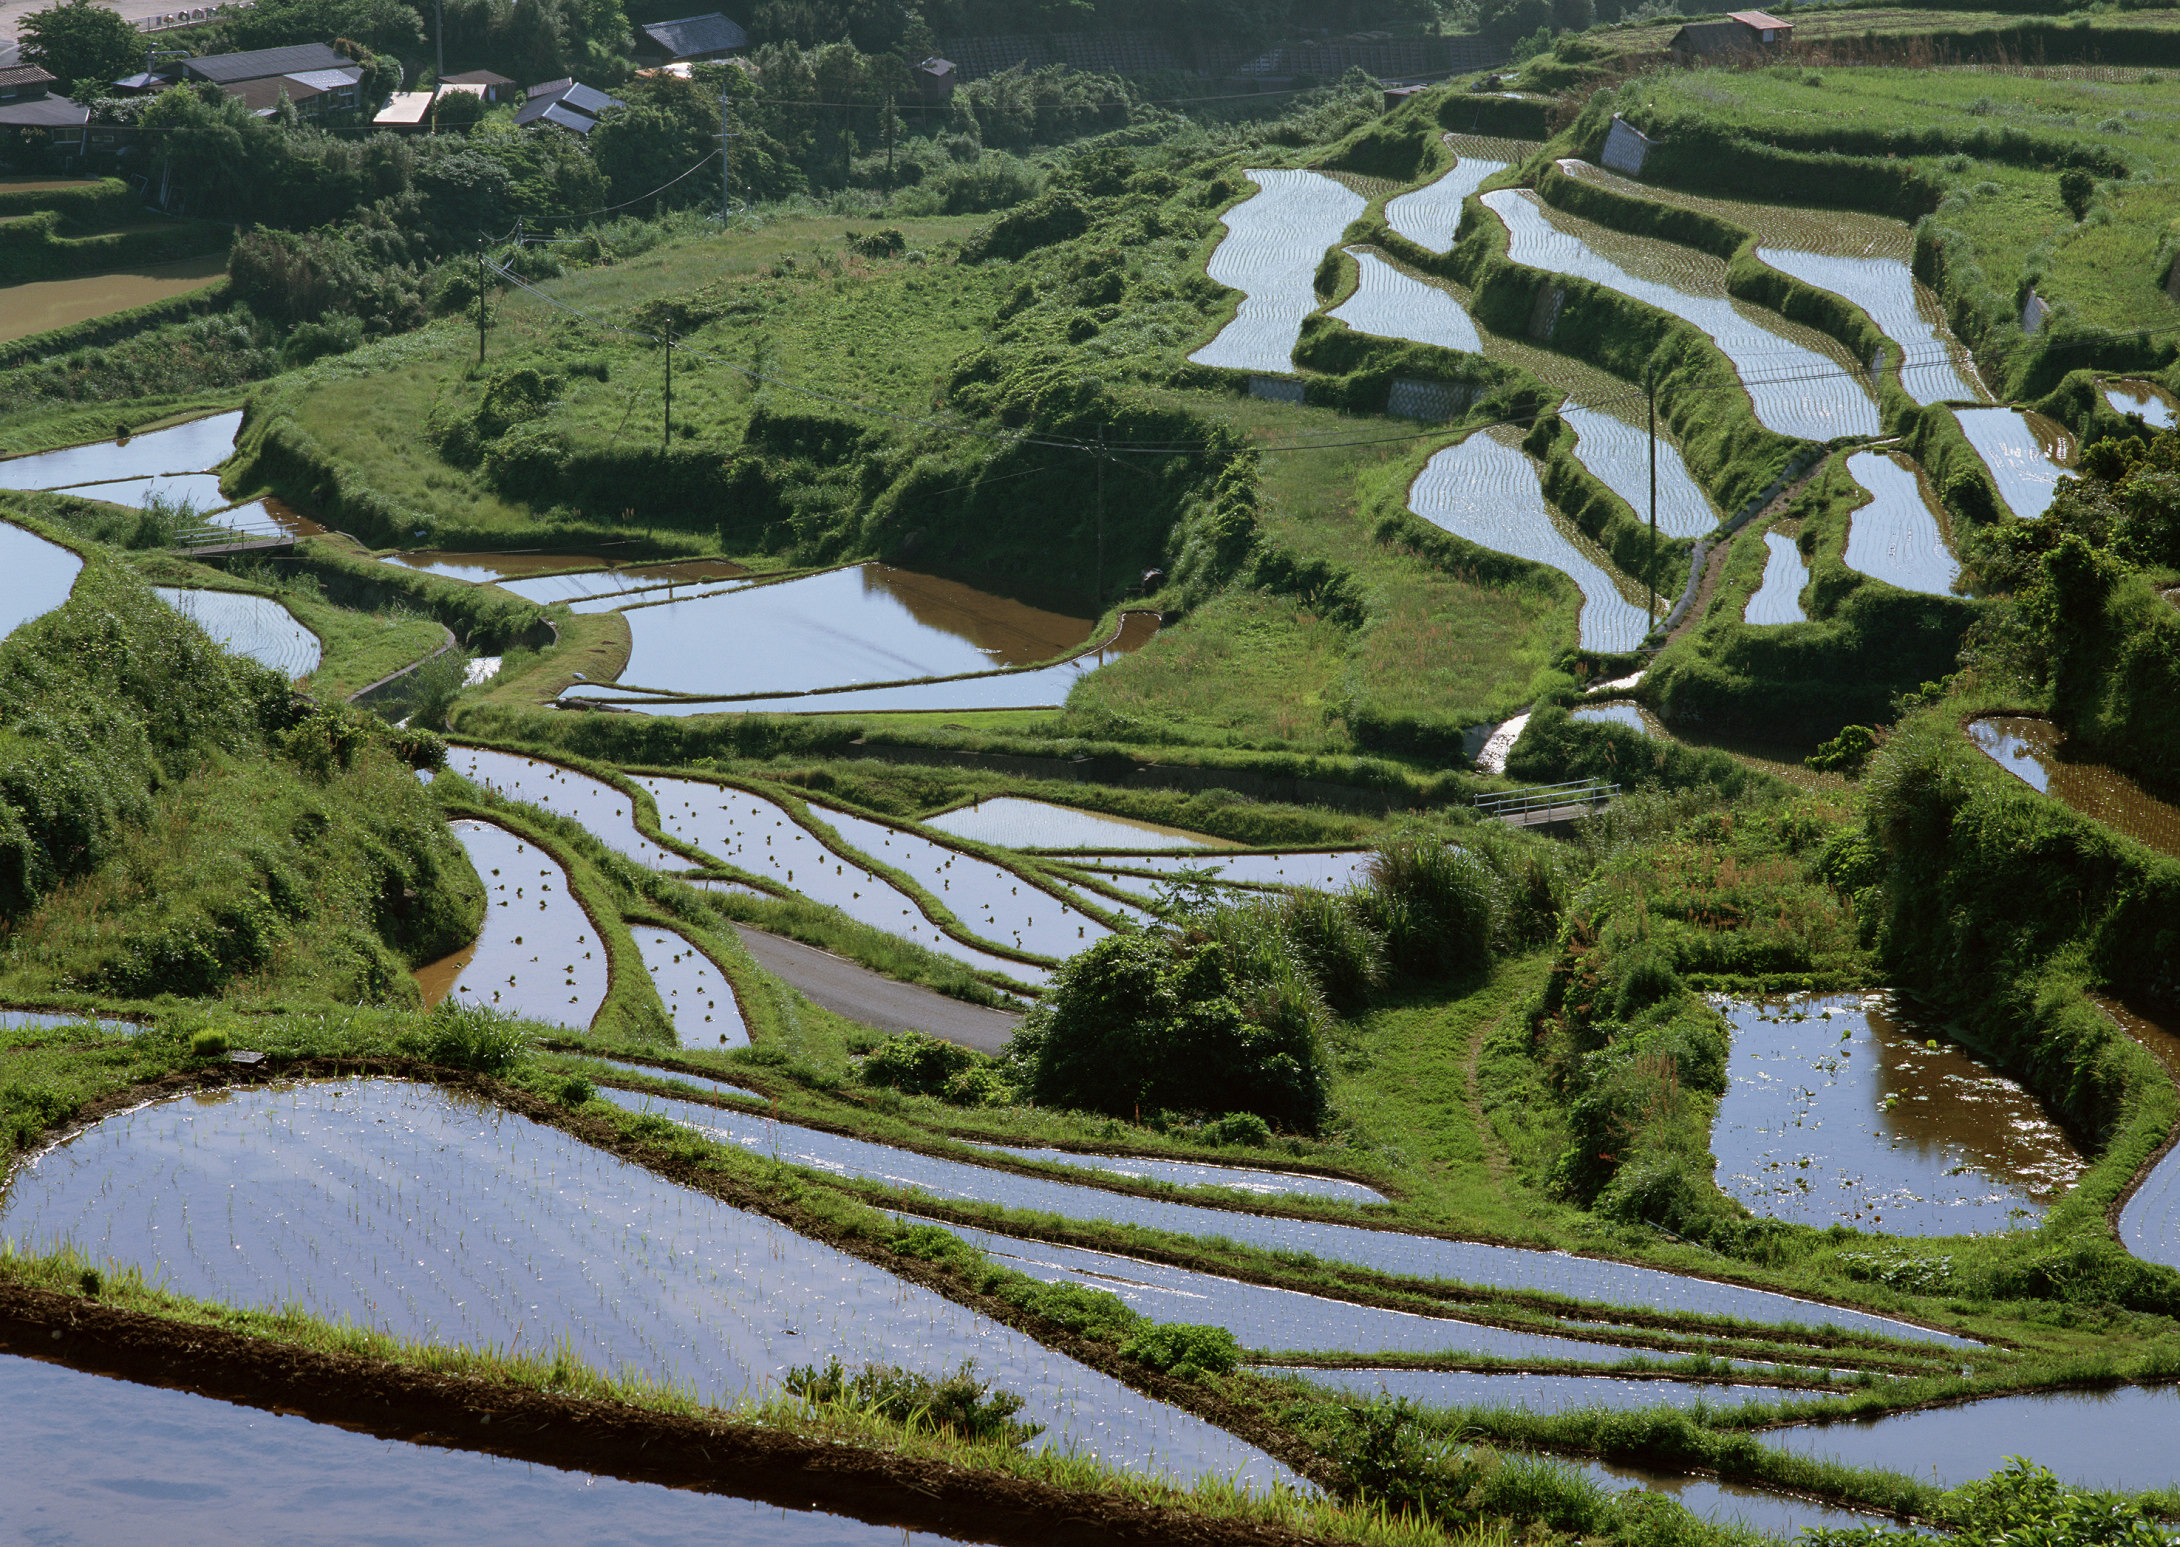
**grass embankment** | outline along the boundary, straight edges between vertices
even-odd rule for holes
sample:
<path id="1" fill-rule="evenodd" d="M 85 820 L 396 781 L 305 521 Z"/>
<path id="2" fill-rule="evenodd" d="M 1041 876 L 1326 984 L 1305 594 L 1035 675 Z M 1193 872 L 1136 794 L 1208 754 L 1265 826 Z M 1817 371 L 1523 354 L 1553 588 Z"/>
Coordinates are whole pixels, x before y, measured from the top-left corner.
<path id="1" fill-rule="evenodd" d="M 297 700 L 275 674 L 225 653 L 193 624 L 158 601 L 104 549 L 82 544 L 85 567 L 69 602 L 0 642 L 1 845 L 0 917 L 6 927 L 0 979 L 12 993 L 54 1003 L 87 993 L 137 1001 L 163 995 L 415 1003 L 405 965 L 443 955 L 471 933 L 483 904 L 479 887 L 425 794 L 375 724 Z"/>

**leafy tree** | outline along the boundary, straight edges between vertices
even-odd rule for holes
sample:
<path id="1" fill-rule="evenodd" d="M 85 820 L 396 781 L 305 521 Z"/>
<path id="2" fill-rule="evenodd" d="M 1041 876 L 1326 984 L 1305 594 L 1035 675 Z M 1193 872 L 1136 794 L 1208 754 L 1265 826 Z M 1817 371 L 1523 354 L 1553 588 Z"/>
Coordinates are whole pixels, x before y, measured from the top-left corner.
<path id="1" fill-rule="evenodd" d="M 1540 29 L 1544 30 L 1548 39 L 1556 20 L 1552 0 L 1483 0 L 1478 11 L 1479 29 L 1501 43 L 1508 44 L 1529 37 Z"/>
<path id="2" fill-rule="evenodd" d="M 26 14 L 20 22 L 23 61 L 43 68 L 70 87 L 85 81 L 110 82 L 142 68 L 144 56 L 143 36 L 117 12 L 90 0 L 66 0 L 47 9 Z"/>
<path id="3" fill-rule="evenodd" d="M 2058 179 L 2058 190 L 2062 200 L 2077 222 L 2087 215 L 2095 191 L 2095 178 L 2087 171 L 2077 166 L 2063 170 Z"/>
<path id="4" fill-rule="evenodd" d="M 422 19 L 417 9 L 401 0 L 257 0 L 256 5 L 241 11 L 226 25 L 233 48 L 243 50 L 345 39 L 357 40 L 374 52 L 421 59 L 427 44 Z"/>

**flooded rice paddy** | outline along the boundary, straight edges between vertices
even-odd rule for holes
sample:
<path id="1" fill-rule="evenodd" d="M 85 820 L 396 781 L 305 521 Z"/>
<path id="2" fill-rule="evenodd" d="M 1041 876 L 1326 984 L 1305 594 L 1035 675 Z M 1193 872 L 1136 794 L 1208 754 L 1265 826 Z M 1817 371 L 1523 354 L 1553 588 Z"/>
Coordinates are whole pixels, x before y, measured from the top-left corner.
<path id="1" fill-rule="evenodd" d="M 1196 364 L 1245 371 L 1288 373 L 1303 320 L 1318 307 L 1312 281 L 1321 256 L 1365 210 L 1365 198 L 1331 177 L 1309 170 L 1249 170 L 1244 175 L 1260 190 L 1226 212 L 1222 218 L 1227 230 L 1206 265 L 1210 278 L 1244 293 L 1237 313 L 1210 342 L 1188 357 Z"/>
<path id="2" fill-rule="evenodd" d="M 684 1047 L 748 1046 L 750 1038 L 731 985 L 717 964 L 679 932 L 666 928 L 633 924 L 629 927 L 644 965 L 674 1025 L 679 1042 Z"/>
<path id="3" fill-rule="evenodd" d="M 2138 1258 L 2180 1269 L 2180 1148 L 2166 1152 L 2123 1205 L 2117 1221 L 2119 1238 Z M 2122 1005 L 2106 1002 L 2102 1007 L 2119 1026 L 2156 1057 L 2169 1075 L 2180 1082 L 2180 1034 L 2164 1023 L 2142 1015 Z"/>
<path id="4" fill-rule="evenodd" d="M 951 1224 L 943 1226 L 1008 1268 L 1049 1283 L 1064 1282 L 1110 1293 L 1153 1321 L 1220 1326 L 1233 1334 L 1246 1349 L 1283 1354 L 1471 1355 L 1511 1358 L 1553 1358 L 1613 1364 L 1640 1351 L 1596 1342 L 1497 1327 L 1450 1317 L 1421 1315 L 1340 1301 L 1114 1254 L 1018 1238 Z"/>
<path id="5" fill-rule="evenodd" d="M 1764 1441 L 1798 1453 L 1900 1472 L 1950 1487 L 1985 1477 L 2001 1468 L 2006 1457 L 2028 1450 L 2064 1482 L 2129 1493 L 2180 1484 L 2180 1457 L 2171 1440 L 2180 1429 L 2180 1386 L 2122 1386 L 2100 1391 L 2052 1391 L 1993 1398 L 1864 1420 L 1763 1431 Z"/>
<path id="6" fill-rule="evenodd" d="M 1860 1513 L 1782 1493 L 1774 1493 L 1711 1478 L 1663 1472 L 1619 1463 L 1579 1461 L 1565 1463 L 1609 1492 L 1649 1491 L 1670 1497 L 1697 1516 L 1722 1524 L 1737 1523 L 1778 1538 L 1793 1539 L 1807 1529 L 1853 1530 L 1892 1523 L 1889 1517 Z"/>
<path id="7" fill-rule="evenodd" d="M 680 1083 L 721 1098 L 766 1103 L 769 1099 L 750 1088 L 676 1069 L 665 1069 L 614 1058 L 584 1054 L 597 1062 L 627 1074 Z"/>
<path id="8" fill-rule="evenodd" d="M 1553 1293 L 1607 1304 L 1726 1314 L 1794 1326 L 1832 1325 L 1848 1330 L 1966 1346 L 1965 1339 L 1877 1316 L 1766 1291 L 1598 1259 L 1216 1208 L 1019 1175 L 691 1103 L 610 1091 L 609 1097 L 635 1109 L 647 1109 L 780 1160 L 899 1188 L 919 1188 L 935 1197 L 986 1202 L 1078 1219 L 1104 1220 L 1187 1235 L 1221 1237 L 1267 1250 L 1303 1252 L 1387 1273 Z"/>
<path id="9" fill-rule="evenodd" d="M 525 1119 L 465 1103 L 436 1088 L 372 1079 L 170 1099 L 110 1119 L 38 1156 L 13 1179 L 0 1227 L 18 1242 L 70 1241 L 94 1259 L 141 1266 L 173 1291 L 241 1305 L 291 1305 L 418 1340 L 550 1353 L 561 1344 L 593 1367 L 680 1385 L 715 1402 L 755 1390 L 805 1362 L 890 1363 L 939 1377 L 972 1358 L 980 1376 L 1027 1399 L 1024 1417 L 1048 1426 L 1039 1446 L 1080 1447 L 1128 1469 L 1192 1478 L 1236 1472 L 1261 1486 L 1294 1474 L 1199 1418 L 1143 1397 L 1009 1329 L 760 1216 L 743 1213 Z"/>
<path id="10" fill-rule="evenodd" d="M 214 511 L 228 502 L 220 489 L 220 477 L 213 473 L 181 473 L 69 487 L 63 492 L 77 498 L 100 501 L 134 509 L 146 508 L 156 498 L 172 506 L 183 506 L 194 512 Z"/>
<path id="11" fill-rule="evenodd" d="M 322 658 L 321 641 L 274 598 L 245 593 L 197 588 L 153 587 L 156 597 L 195 623 L 226 650 L 278 672 L 293 683 L 315 672 Z"/>
<path id="12" fill-rule="evenodd" d="M 1183 1186 L 1215 1186 L 1262 1196 L 1310 1196 L 1360 1204 L 1387 1202 L 1383 1194 L 1364 1184 L 1342 1179 L 1301 1173 L 1145 1156 L 1079 1152 L 1050 1147 L 980 1144 L 979 1148 L 1023 1160 L 1091 1169 L 1136 1180 L 1162 1182 Z"/>
<path id="13" fill-rule="evenodd" d="M 1231 847 L 1228 841 L 1161 824 L 1018 797 L 1003 797 L 979 801 L 927 819 L 923 825 L 965 840 L 1021 850 L 1141 849 L 1145 848 L 1196 849 Z"/>
<path id="14" fill-rule="evenodd" d="M 0 1034 L 72 1027 L 94 1029 L 102 1034 L 129 1036 L 142 1032 L 145 1028 L 138 1023 L 116 1019 L 98 1017 L 92 1012 L 53 1012 L 22 1009 L 0 1006 Z"/>
<path id="15" fill-rule="evenodd" d="M 84 563 L 74 552 L 11 523 L 0 520 L 0 570 L 8 575 L 8 584 L 0 592 L 0 640 L 25 623 L 65 604 Z"/>
<path id="16" fill-rule="evenodd" d="M 1479 353 L 1482 339 L 1463 304 L 1448 292 L 1404 271 L 1368 249 L 1347 249 L 1359 266 L 1360 279 L 1354 295 L 1327 314 L 1356 330 L 1376 336 L 1407 340 L 1451 350 Z"/>
<path id="17" fill-rule="evenodd" d="M 490 1547 L 586 1542 L 732 1541 L 739 1547 L 900 1547 L 946 1540 L 813 1511 L 790 1511 L 744 1499 L 568 1472 L 471 1452 L 398 1441 L 167 1388 L 140 1385 L 13 1356 L 0 1356 L 0 1451 L 11 1459 L 1 1501 L 20 1540 L 50 1545 L 158 1540 L 165 1547 L 228 1547 L 237 1542 L 285 1542 L 320 1547 L 376 1547 L 429 1540 Z"/>
<path id="18" fill-rule="evenodd" d="M 1502 432 L 1486 429 L 1434 454 L 1409 490 L 1408 507 L 1428 522 L 1479 546 L 1553 568 L 1570 577 L 1582 596 L 1577 633 L 1581 648 L 1616 652 L 1635 649 L 1649 629 L 1644 612 L 1624 597 L 1602 560 L 1577 547 L 1555 523 L 1533 465 L 1516 443 L 1500 439 Z"/>
<path id="19" fill-rule="evenodd" d="M 1974 742 L 1999 765 L 2042 793 L 2167 856 L 2180 858 L 2180 809 L 2148 793 L 2124 774 L 2099 764 L 2072 761 L 2066 754 L 2064 735 L 2049 720 L 2019 716 L 1992 716 L 1972 721 L 1967 729 Z"/>
<path id="20" fill-rule="evenodd" d="M 1769 626 L 1808 621 L 1799 597 L 1811 577 L 1794 538 L 1768 532 L 1764 534 L 1767 556 L 1761 586 L 1750 598 L 1744 610 L 1744 621 L 1750 625 Z"/>
<path id="21" fill-rule="evenodd" d="M 1326 851 L 1199 856 L 1103 854 L 1080 862 L 1077 868 L 1114 873 L 1140 872 L 1167 877 L 1185 869 L 1210 870 L 1214 879 L 1230 885 L 1274 886 L 1338 891 L 1366 880 L 1375 850 Z"/>
<path id="22" fill-rule="evenodd" d="M 1368 1398 L 1381 1394 L 1435 1408 L 1486 1407 L 1519 1410 L 1542 1415 L 1590 1409 L 1629 1411 L 1662 1406 L 1684 1408 L 1702 1404 L 1733 1409 L 1749 1402 L 1771 1403 L 1786 1395 L 1777 1388 L 1653 1379 L 1391 1368 L 1260 1367 L 1260 1374 L 1297 1376 L 1313 1383 Z"/>
<path id="23" fill-rule="evenodd" d="M 211 254 L 160 264 L 143 265 L 127 271 L 19 283 L 0 289 L 0 342 L 20 339 L 207 288 L 225 276 L 228 262 L 225 254 Z"/>
<path id="24" fill-rule="evenodd" d="M 229 457 L 242 416 L 238 409 L 135 436 L 125 443 L 97 442 L 0 461 L 0 488 L 15 490 L 55 489 L 172 474 L 199 472 L 216 466 Z"/>
<path id="25" fill-rule="evenodd" d="M 626 614 L 633 636 L 632 654 L 622 682 L 661 691 L 691 694 L 767 694 L 987 671 L 1049 660 L 1087 642 L 1093 622 L 1036 608 L 951 581 L 872 563 L 725 593 L 632 608 Z"/>
<path id="26" fill-rule="evenodd" d="M 633 798 L 612 785 L 547 761 L 477 747 L 448 745 L 446 769 L 504 797 L 533 804 L 549 812 L 579 822 L 603 844 L 635 862 L 656 870 L 689 869 L 692 862 L 645 837 L 636 826 Z"/>
<path id="27" fill-rule="evenodd" d="M 1569 710 L 1569 718 L 1578 723 L 1616 725 L 1646 736 L 1654 734 L 1653 729 L 1639 705 L 1629 701 L 1615 701 L 1603 703 L 1579 705 Z"/>
<path id="28" fill-rule="evenodd" d="M 2041 518 L 2055 494 L 2057 481 L 2073 458 L 2072 434 L 2046 417 L 2011 408 L 1996 407 L 1953 410 L 1966 436 L 1988 468 L 2007 507 L 2024 519 Z"/>
<path id="29" fill-rule="evenodd" d="M 1436 255 L 1449 252 L 1454 244 L 1465 200 L 1486 181 L 1539 147 L 1518 142 L 1449 137 L 1457 157 L 1456 164 L 1432 183 L 1390 199 L 1385 206 L 1385 220 L 1392 230 Z"/>
<path id="30" fill-rule="evenodd" d="M 1511 260 L 1540 270 L 1581 278 L 1678 317 L 1712 338 L 1739 374 L 1761 423 L 1779 433 L 1822 441 L 1845 435 L 1876 435 L 1880 430 L 1876 408 L 1852 362 L 1828 340 L 1726 296 L 1721 262 L 1666 242 L 1624 235 L 1547 207 L 1529 190 L 1503 189 L 1482 196 L 1482 201 L 1509 227 Z"/>
<path id="31" fill-rule="evenodd" d="M 1758 1214 L 1822 1228 L 1838 1222 L 1895 1235 L 1987 1234 L 2035 1224 L 2049 1204 L 2078 1180 L 2088 1163 L 2032 1096 L 1951 1041 L 1941 1041 L 1899 1014 L 1881 994 L 1722 1005 L 1733 1030 L 1726 1089 L 1711 1136 L 1720 1187 Z"/>
<path id="32" fill-rule="evenodd" d="M 449 998 L 580 1030 L 587 1029 L 603 1001 L 608 985 L 608 957 L 594 925 L 574 896 L 563 868 L 534 844 L 494 824 L 464 818 L 450 824 L 486 888 L 486 916 L 479 938 L 463 951 L 417 972 L 427 1005 Z"/>
<path id="33" fill-rule="evenodd" d="M 1606 410 L 1570 404 L 1561 408 L 1561 416 L 1575 432 L 1577 459 L 1626 503 L 1646 526 L 1650 510 L 1650 439 L 1646 424 L 1639 425 Z M 1684 538 L 1704 535 L 1718 524 L 1717 513 L 1689 473 L 1678 449 L 1661 428 L 1656 447 L 1658 532 L 1667 537 Z"/>
<path id="34" fill-rule="evenodd" d="M 2155 429 L 2172 429 L 2177 423 L 2173 401 L 2160 389 L 2143 381 L 2113 381 L 2104 383 L 2102 390 L 2106 402 L 2119 414 L 2140 416 L 2148 427 Z"/>
<path id="35" fill-rule="evenodd" d="M 675 588 L 685 586 L 714 586 L 729 583 L 749 574 L 745 567 L 723 559 L 674 563 L 639 564 L 538 575 L 511 574 L 495 581 L 505 589 L 542 604 L 568 603 L 577 612 L 605 611 L 628 600 L 668 594 Z"/>
<path id="36" fill-rule="evenodd" d="M 1961 571 L 1947 544 L 1921 471 L 1908 459 L 1884 452 L 1864 451 L 1851 455 L 1845 464 L 1851 478 L 1873 497 L 1869 503 L 1853 511 L 1842 561 L 1850 568 L 1908 591 L 1950 596 Z"/>
<path id="37" fill-rule="evenodd" d="M 1767 265 L 1819 289 L 1844 297 L 1866 311 L 1882 333 L 1901 347 L 1900 375 L 1903 388 L 1917 404 L 1957 401 L 1977 402 L 1987 398 L 1964 369 L 1965 353 L 1945 327 L 1940 302 L 1915 281 L 1907 263 L 1896 257 L 1839 256 L 1760 244 L 1756 256 Z"/>
<path id="38" fill-rule="evenodd" d="M 1014 871 L 906 831 L 834 809 L 811 806 L 811 817 L 830 826 L 842 841 L 865 856 L 902 873 L 944 902 L 972 934 L 1036 955 L 1062 960 L 1111 933 L 1104 924 L 1054 898 Z"/>
<path id="39" fill-rule="evenodd" d="M 887 879 L 829 849 L 776 803 L 737 789 L 694 780 L 642 775 L 637 781 L 654 797 L 663 830 L 725 864 L 770 879 L 816 902 L 981 970 L 1038 985 L 1049 979 L 1049 969 L 1013 960 L 955 940 L 924 917 L 918 902 Z"/>
<path id="40" fill-rule="evenodd" d="M 677 717 L 721 713 L 835 713 L 967 711 L 1059 707 L 1081 677 L 1149 642 L 1160 628 L 1160 615 L 1145 611 L 1124 613 L 1117 634 L 1097 648 L 1045 667 L 985 673 L 939 681 L 733 700 L 660 698 L 609 685 L 579 684 L 563 692 L 562 703 L 596 702 L 642 713 Z"/>

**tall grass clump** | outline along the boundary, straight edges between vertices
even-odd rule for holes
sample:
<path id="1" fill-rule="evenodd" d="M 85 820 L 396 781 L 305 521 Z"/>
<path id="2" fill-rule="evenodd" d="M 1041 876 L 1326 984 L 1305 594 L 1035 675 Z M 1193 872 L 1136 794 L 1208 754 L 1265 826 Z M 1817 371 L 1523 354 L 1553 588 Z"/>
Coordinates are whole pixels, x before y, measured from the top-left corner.
<path id="1" fill-rule="evenodd" d="M 403 1050 L 436 1065 L 497 1075 L 513 1070 L 526 1056 L 531 1042 L 516 1017 L 484 1005 L 458 1004 L 449 999 L 438 1005 L 420 1027 L 403 1038 Z"/>
<path id="2" fill-rule="evenodd" d="M 1469 851 L 1433 837 L 1404 835 L 1385 843 L 1370 862 L 1363 906 L 1385 940 L 1388 959 L 1397 970 L 1420 978 L 1447 979 L 1477 970 L 1489 963 L 1497 906 L 1497 882 L 1489 867 Z"/>
<path id="3" fill-rule="evenodd" d="M 912 1428 L 920 1427 L 970 1441 L 998 1441 L 1019 1448 L 1044 1431 L 1042 1425 L 1019 1422 L 1014 1416 L 1026 1404 L 1019 1394 L 995 1391 L 974 1377 L 973 1361 L 966 1361 L 955 1371 L 939 1380 L 894 1366 L 871 1364 L 851 1374 L 835 1356 L 821 1369 L 811 1364 L 792 1368 L 782 1380 L 786 1390 L 814 1407 L 836 1406 L 872 1413 Z"/>

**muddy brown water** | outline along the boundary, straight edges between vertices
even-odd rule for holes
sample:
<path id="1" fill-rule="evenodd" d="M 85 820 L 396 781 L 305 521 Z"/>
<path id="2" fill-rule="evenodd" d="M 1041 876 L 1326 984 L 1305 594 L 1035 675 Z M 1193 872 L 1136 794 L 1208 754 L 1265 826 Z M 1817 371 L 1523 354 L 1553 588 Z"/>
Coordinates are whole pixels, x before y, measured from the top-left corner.
<path id="1" fill-rule="evenodd" d="M 2148 793 L 2125 775 L 2098 764 L 2072 761 L 2067 755 L 2063 733 L 2051 721 L 2027 716 L 1993 716 L 1973 720 L 1967 728 L 1972 739 L 1992 760 L 2037 790 L 2166 856 L 2180 858 L 2180 809 Z"/>
<path id="2" fill-rule="evenodd" d="M 1141 1395 L 1007 1327 L 775 1222 L 675 1184 L 550 1127 L 421 1085 L 387 1079 L 269 1085 L 160 1101 L 113 1117 L 47 1150 L 10 1180 L 0 1231 L 20 1242 L 72 1241 L 94 1260 L 136 1265 L 172 1291 L 238 1305 L 289 1305 L 414 1340 L 550 1354 L 559 1345 L 596 1370 L 637 1374 L 712 1402 L 765 1388 L 798 1364 L 887 1362 L 939 1377 L 973 1358 L 979 1378 L 1026 1398 L 1025 1418 L 1048 1426 L 1039 1447 L 1081 1447 L 1128 1471 L 1164 1470 L 1182 1480 L 1237 1473 L 1247 1485 L 1307 1485 L 1266 1455 L 1187 1412 Z"/>
<path id="3" fill-rule="evenodd" d="M 2035 1098 L 1881 994 L 1720 1004 L 1733 1028 L 1726 1090 L 1711 1136 L 1721 1187 L 1757 1213 L 1819 1227 L 1839 1223 L 1899 1236 L 1988 1233 L 2034 1224 L 2047 1205 L 2079 1179 L 2088 1163 Z"/>
<path id="4" fill-rule="evenodd" d="M 392 1541 L 459 1541 L 470 1547 L 526 1547 L 572 1541 L 731 1541 L 738 1547 L 899 1547 L 952 1540 L 818 1512 L 523 1463 L 478 1453 L 399 1441 L 159 1386 L 141 1385 L 13 1356 L 0 1356 L 0 1451 L 10 1458 L 3 1503 L 20 1540 L 54 1543 L 156 1541 L 167 1547 L 227 1547 L 236 1542 L 307 1542 L 316 1547 L 377 1547 Z"/>
<path id="5" fill-rule="evenodd" d="M 203 289 L 226 274 L 227 258 L 223 253 L 149 265 L 128 271 L 24 283 L 0 288 L 0 342 L 11 341 Z"/>
<path id="6" fill-rule="evenodd" d="M 605 996 L 608 979 L 607 953 L 591 921 L 574 897 L 564 870 L 534 844 L 491 823 L 465 819 L 450 824 L 486 887 L 487 915 L 476 943 L 415 973 L 428 1006 L 448 997 L 580 1030 L 588 1028 Z"/>
<path id="7" fill-rule="evenodd" d="M 1094 621 L 1043 610 L 957 582 L 872 563 L 768 585 L 630 609 L 626 614 L 633 637 L 631 659 L 620 680 L 637 686 L 689 694 L 770 693 L 981 672 L 1051 660 L 1088 642 Z"/>

